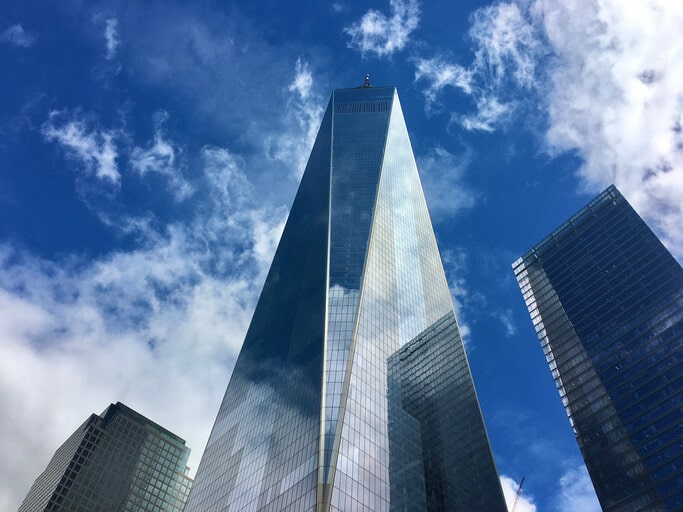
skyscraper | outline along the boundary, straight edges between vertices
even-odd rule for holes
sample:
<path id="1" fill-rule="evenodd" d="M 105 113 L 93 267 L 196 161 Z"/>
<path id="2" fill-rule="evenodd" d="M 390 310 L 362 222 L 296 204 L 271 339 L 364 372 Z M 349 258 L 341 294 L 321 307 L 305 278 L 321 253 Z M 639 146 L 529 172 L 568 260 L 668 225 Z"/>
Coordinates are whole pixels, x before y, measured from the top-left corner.
<path id="1" fill-rule="evenodd" d="M 190 452 L 182 439 L 122 404 L 118 403 L 109 406 L 100 416 L 93 414 L 74 432 L 56 452 L 45 470 L 36 480 L 20 507 L 19 512 L 64 511 L 75 512 L 113 511 L 120 512 L 182 512 L 192 481 L 187 475 L 186 463 Z"/>
<path id="2" fill-rule="evenodd" d="M 680 266 L 617 190 L 611 186 L 512 265 L 602 507 L 606 511 L 683 511 L 683 272 Z"/>
<path id="3" fill-rule="evenodd" d="M 395 87 L 374 88 L 366 85 L 359 88 L 333 91 L 279 245 L 198 470 L 186 511 L 373 511 L 506 511 L 505 503 L 471 377 Z"/>

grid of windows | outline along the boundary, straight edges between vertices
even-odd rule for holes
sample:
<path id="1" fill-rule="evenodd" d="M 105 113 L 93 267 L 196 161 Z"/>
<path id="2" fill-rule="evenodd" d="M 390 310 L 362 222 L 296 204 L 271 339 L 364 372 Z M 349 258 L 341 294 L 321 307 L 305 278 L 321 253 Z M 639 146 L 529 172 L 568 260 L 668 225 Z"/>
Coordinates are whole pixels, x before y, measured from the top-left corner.
<path id="1" fill-rule="evenodd" d="M 92 415 L 56 453 L 45 472 L 37 480 L 20 508 L 20 512 L 67 510 L 77 512 L 112 511 L 182 512 L 192 481 L 187 475 L 186 463 L 189 456 L 189 450 L 181 439 L 143 417 L 122 404 L 118 403 L 110 406 L 101 416 Z M 44 485 L 49 480 L 52 486 Z"/>
<path id="2" fill-rule="evenodd" d="M 394 97 L 364 278 L 357 330 L 351 352 L 350 376 L 345 398 L 345 409 L 330 509 L 336 512 L 349 510 L 370 511 L 408 510 L 413 511 L 479 510 L 504 511 L 505 506 L 457 325 L 399 102 Z M 445 389 L 433 402 L 430 414 L 415 415 L 408 403 L 421 400 L 402 393 L 407 374 L 412 375 L 415 386 L 424 385 L 423 391 L 441 386 Z M 396 354 L 405 353 L 401 346 L 415 346 L 416 337 L 429 355 L 406 363 L 406 372 L 396 371 Z M 452 320 L 448 330 L 438 329 L 445 315 Z M 460 368 L 459 374 L 443 372 L 443 364 Z M 439 459 L 446 452 L 453 457 L 445 462 Z M 392 389 L 391 382 L 398 382 L 399 389 Z"/>
<path id="3" fill-rule="evenodd" d="M 84 430 L 99 420 L 98 416 L 94 414 L 71 435 L 55 453 L 44 472 L 35 481 L 26 497 L 19 508 L 19 512 L 40 511 L 44 510 L 48 502 L 53 495 L 55 489 L 60 483 L 64 476 L 68 476 L 72 475 L 72 469 L 67 469 L 73 460 L 74 454 L 81 445 Z M 77 474 L 73 472 L 74 477 Z"/>
<path id="4" fill-rule="evenodd" d="M 389 363 L 390 383 L 389 436 L 392 474 L 403 477 L 392 479 L 392 506 L 397 510 L 427 511 L 476 510 L 507 511 L 499 489 L 498 478 L 494 465 L 480 462 L 492 459 L 486 433 L 454 314 L 449 312 L 392 355 Z M 422 468 L 410 463 L 413 455 L 400 449 L 401 446 L 415 446 L 415 441 L 421 454 Z M 425 491 L 422 495 L 403 483 L 421 478 L 425 481 Z M 414 439 L 413 443 L 407 442 L 406 438 Z"/>
<path id="5" fill-rule="evenodd" d="M 364 112 L 389 112 L 390 101 L 365 101 L 363 102 L 336 102 L 335 112 L 339 114 L 350 114 Z"/>
<path id="6" fill-rule="evenodd" d="M 615 188 L 610 187 L 513 265 L 524 298 L 603 508 L 607 510 L 678 510 L 683 508 L 683 395 L 683 270 Z"/>
<path id="7" fill-rule="evenodd" d="M 453 510 L 451 505 L 470 503 L 470 494 L 481 493 L 474 509 L 503 511 L 505 505 L 454 316 L 449 293 L 399 102 L 394 87 L 335 90 L 326 112 L 292 209 L 197 473 L 186 511 L 336 511 Z M 400 388 L 390 388 L 390 363 L 399 349 L 450 313 L 449 329 L 423 344 L 437 347 L 420 367 L 419 376 L 462 396 L 449 402 L 445 395 L 434 402 L 434 411 L 419 416 L 403 406 L 403 368 L 392 376 Z M 453 471 L 454 464 L 437 460 L 436 446 L 449 446 L 454 459 L 466 461 L 479 486 L 463 491 L 471 480 Z M 400 459 L 417 468 L 441 467 L 440 476 L 420 470 L 418 478 L 406 478 L 395 462 Z M 424 508 L 404 508 L 406 493 L 419 497 Z M 438 362 L 437 354 L 453 359 L 454 371 L 445 371 Z M 432 430 L 423 440 L 421 431 L 444 420 L 453 427 Z M 446 407 L 455 404 L 461 409 L 447 412 L 437 404 L 441 399 Z M 399 408 L 391 406 L 391 393 L 398 398 Z"/>
<path id="8" fill-rule="evenodd" d="M 320 480 L 328 493 L 333 479 L 333 468 L 339 446 L 344 406 L 344 398 L 351 366 L 350 350 L 356 327 L 361 294 L 361 282 L 366 261 L 376 199 L 389 122 L 389 112 L 385 109 L 379 110 L 367 108 L 355 110 L 355 116 L 335 116 L 331 172 L 329 256 L 328 320 L 325 359 L 325 377 L 322 461 Z M 359 97 L 357 90 L 340 90 L 333 93 L 333 102 L 338 108 L 362 103 L 349 103 L 350 99 Z M 389 103 L 393 100 L 393 88 L 365 90 L 363 96 L 371 100 Z"/>

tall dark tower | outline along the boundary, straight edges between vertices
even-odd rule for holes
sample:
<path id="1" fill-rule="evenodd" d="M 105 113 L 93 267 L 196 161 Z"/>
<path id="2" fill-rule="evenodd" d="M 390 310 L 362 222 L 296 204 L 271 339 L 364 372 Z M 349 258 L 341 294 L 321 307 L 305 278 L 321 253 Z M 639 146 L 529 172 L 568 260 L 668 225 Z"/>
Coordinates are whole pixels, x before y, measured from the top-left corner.
<path id="1" fill-rule="evenodd" d="M 683 274 L 681 267 L 613 185 L 513 264 L 514 271 L 601 504 L 606 512 L 629 511 L 681 511 L 683 507 Z"/>
<path id="2" fill-rule="evenodd" d="M 472 380 L 398 97 L 394 87 L 370 87 L 368 79 L 363 87 L 334 91 L 326 111 L 291 212 L 202 459 L 185 512 L 203 511 L 384 512 L 395 511 L 507 511 Z"/>

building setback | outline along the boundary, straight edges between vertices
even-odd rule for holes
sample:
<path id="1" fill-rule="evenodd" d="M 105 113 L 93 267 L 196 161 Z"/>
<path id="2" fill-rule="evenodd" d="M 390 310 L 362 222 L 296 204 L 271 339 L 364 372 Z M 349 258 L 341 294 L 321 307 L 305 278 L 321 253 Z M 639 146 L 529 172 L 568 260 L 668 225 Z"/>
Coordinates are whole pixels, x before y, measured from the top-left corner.
<path id="1" fill-rule="evenodd" d="M 681 267 L 617 190 L 611 186 L 534 248 L 513 264 L 514 271 L 602 507 L 606 511 L 683 511 L 683 272 Z"/>
<path id="2" fill-rule="evenodd" d="M 122 404 L 117 403 L 109 406 L 100 416 L 93 414 L 79 427 L 55 453 L 44 472 L 38 477 L 20 507 L 19 512 L 64 511 L 75 512 L 182 512 L 192 483 L 186 465 L 190 450 L 182 439 Z"/>
<path id="3" fill-rule="evenodd" d="M 196 476 L 185 512 L 240 511 L 344 512 L 435 511 L 507 511 L 469 369 L 398 97 L 395 88 L 366 86 L 333 92 L 290 214 Z"/>

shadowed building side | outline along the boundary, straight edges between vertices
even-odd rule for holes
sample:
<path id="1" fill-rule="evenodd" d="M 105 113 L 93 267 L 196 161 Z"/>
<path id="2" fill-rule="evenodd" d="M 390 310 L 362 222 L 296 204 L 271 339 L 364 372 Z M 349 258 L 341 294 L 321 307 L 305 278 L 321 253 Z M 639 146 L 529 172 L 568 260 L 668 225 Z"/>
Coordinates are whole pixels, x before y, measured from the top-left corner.
<path id="1" fill-rule="evenodd" d="M 478 402 L 462 344 L 453 342 L 461 339 L 454 313 L 448 313 L 391 356 L 388 363 L 389 375 L 389 431 L 392 510 L 409 512 L 432 511 L 475 511 L 502 510 L 497 482 L 498 476 L 494 465 L 480 462 L 492 458 Z M 417 492 L 421 486 L 412 482 L 424 482 L 425 493 Z"/>
<path id="2" fill-rule="evenodd" d="M 681 267 L 613 185 L 606 190 L 538 245 L 512 265 L 600 502 L 605 511 L 671 511 L 683 509 L 683 275 Z"/>

